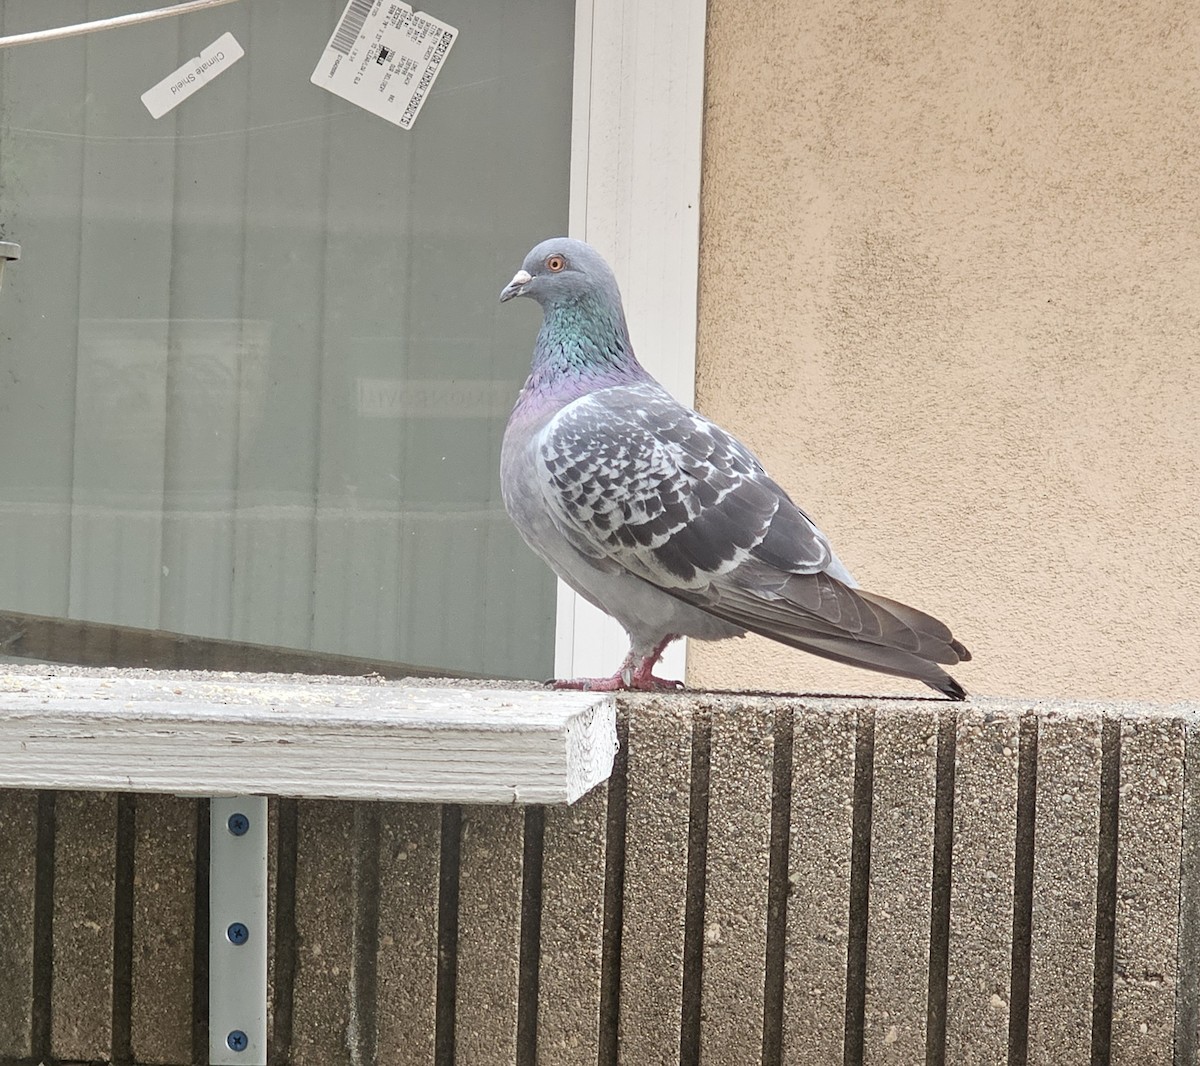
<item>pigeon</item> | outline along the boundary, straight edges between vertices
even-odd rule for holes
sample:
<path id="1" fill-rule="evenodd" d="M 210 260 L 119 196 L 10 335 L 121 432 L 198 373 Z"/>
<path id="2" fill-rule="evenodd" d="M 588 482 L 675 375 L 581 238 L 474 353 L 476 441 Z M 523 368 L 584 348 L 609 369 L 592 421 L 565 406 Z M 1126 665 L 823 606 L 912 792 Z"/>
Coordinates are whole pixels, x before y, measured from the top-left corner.
<path id="1" fill-rule="evenodd" d="M 654 667 L 669 643 L 682 636 L 713 641 L 753 633 L 828 659 L 923 682 L 952 701 L 966 698 L 965 689 L 943 668 L 972 658 L 943 622 L 912 607 L 861 589 L 813 521 L 797 506 L 744 444 L 702 415 L 676 401 L 642 366 L 634 355 L 615 274 L 596 250 L 578 239 L 552 238 L 536 245 L 500 295 L 500 303 L 527 296 L 542 306 L 543 321 L 536 340 L 531 369 L 506 426 L 501 453 L 501 490 L 506 510 L 526 543 L 576 592 L 624 626 L 631 650 L 612 677 L 554 681 L 555 687 L 598 691 L 675 689 L 681 683 L 655 676 Z"/>

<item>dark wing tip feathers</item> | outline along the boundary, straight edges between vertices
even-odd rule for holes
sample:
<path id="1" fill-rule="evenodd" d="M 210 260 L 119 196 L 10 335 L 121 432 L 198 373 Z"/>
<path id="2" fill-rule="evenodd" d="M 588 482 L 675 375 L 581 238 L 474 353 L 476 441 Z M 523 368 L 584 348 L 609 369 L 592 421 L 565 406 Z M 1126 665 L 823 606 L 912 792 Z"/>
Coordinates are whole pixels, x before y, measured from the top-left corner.
<path id="1" fill-rule="evenodd" d="M 952 677 L 947 674 L 945 681 L 931 686 L 951 700 L 956 701 L 962 701 L 966 699 L 968 694 L 961 684 Z"/>
<path id="2" fill-rule="evenodd" d="M 952 636 L 949 629 L 939 620 L 916 609 L 883 597 L 873 596 L 868 593 L 866 598 L 882 609 L 892 608 L 888 613 L 923 636 L 931 638 L 934 645 L 943 641 L 959 662 L 971 661 L 972 655 L 965 645 Z M 968 694 L 961 684 L 945 671 L 935 670 L 928 676 L 920 678 L 925 684 L 954 701 L 964 701 Z M 927 647 L 922 647 L 916 654 L 923 659 L 929 654 Z M 935 661 L 946 662 L 945 658 L 930 656 Z"/>
<path id="3" fill-rule="evenodd" d="M 819 656 L 862 668 L 919 680 L 953 701 L 965 700 L 967 691 L 938 664 L 952 665 L 971 659 L 970 652 L 935 618 L 899 602 L 851 588 L 824 572 L 811 575 L 790 575 L 792 596 L 764 598 L 763 588 L 727 585 L 715 600 L 689 590 L 667 590 L 708 612 L 778 642 Z M 815 587 L 838 595 L 813 597 Z M 860 604 L 858 612 L 835 608 L 835 601 L 841 609 Z M 869 627 L 862 624 L 873 614 L 875 624 Z"/>

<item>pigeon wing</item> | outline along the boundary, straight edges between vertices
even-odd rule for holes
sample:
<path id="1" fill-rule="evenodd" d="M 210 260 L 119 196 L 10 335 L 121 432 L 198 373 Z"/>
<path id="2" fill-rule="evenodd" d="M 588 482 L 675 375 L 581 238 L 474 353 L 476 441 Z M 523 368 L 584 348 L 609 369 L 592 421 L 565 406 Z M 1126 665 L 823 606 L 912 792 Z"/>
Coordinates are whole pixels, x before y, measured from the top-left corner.
<path id="1" fill-rule="evenodd" d="M 825 537 L 787 498 L 744 445 L 699 414 L 680 405 L 657 387 L 638 385 L 599 390 L 570 404 L 544 428 L 536 450 L 545 502 L 557 526 L 581 552 L 595 559 L 608 559 L 668 592 L 703 591 L 756 555 L 793 573 L 819 573 L 833 557 Z"/>

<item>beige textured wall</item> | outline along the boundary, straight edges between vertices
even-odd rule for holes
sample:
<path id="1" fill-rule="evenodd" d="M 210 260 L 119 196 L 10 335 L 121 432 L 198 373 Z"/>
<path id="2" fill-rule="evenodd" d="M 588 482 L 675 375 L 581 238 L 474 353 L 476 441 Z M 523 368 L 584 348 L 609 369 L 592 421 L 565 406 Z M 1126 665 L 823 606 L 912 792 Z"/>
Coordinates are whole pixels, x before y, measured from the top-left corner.
<path id="1" fill-rule="evenodd" d="M 1045 696 L 1198 698 L 1200 686 L 1200 6 L 1190 0 L 1102 4 L 1085 0 L 873 3 L 709 0 L 697 405 L 743 437 L 823 528 L 863 585 L 943 616 L 977 656 L 955 672 L 972 692 Z M 714 645 L 691 642 L 688 679 L 692 684 L 857 692 L 915 692 L 911 683 L 843 668 L 753 638 Z"/>

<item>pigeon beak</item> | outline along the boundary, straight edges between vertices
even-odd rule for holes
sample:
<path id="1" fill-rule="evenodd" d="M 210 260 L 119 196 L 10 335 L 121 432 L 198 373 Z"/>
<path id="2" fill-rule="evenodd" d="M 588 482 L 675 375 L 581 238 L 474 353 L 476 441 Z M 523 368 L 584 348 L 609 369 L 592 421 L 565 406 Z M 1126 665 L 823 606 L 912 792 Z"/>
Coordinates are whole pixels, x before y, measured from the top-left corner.
<path id="1" fill-rule="evenodd" d="M 502 291 L 499 298 L 501 303 L 505 302 L 515 297 L 524 295 L 524 287 L 532 280 L 532 276 L 526 271 L 522 269 L 515 274 L 510 282 Z"/>

